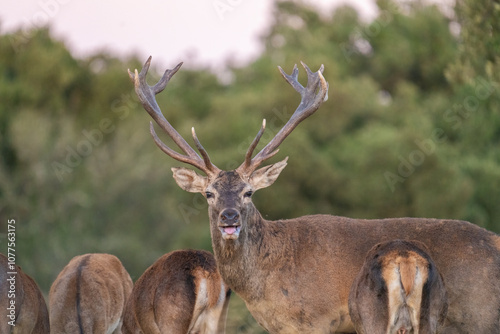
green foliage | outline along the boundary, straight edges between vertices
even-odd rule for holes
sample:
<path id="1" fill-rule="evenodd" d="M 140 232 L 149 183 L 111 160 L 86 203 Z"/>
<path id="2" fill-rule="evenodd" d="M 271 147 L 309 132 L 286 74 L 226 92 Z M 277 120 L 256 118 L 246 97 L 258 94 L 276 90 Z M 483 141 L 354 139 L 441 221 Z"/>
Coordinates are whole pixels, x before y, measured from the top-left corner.
<path id="1" fill-rule="evenodd" d="M 279 64 L 290 74 L 294 63 L 303 60 L 314 70 L 325 63 L 325 76 L 330 83 L 329 101 L 286 140 L 274 162 L 290 156 L 289 164 L 273 187 L 256 193 L 255 203 L 265 217 L 275 219 L 315 213 L 327 213 L 363 218 L 409 216 L 466 219 L 499 233 L 500 229 L 500 64 L 500 8 L 495 1 L 458 0 L 455 18 L 448 18 L 436 7 L 414 2 L 404 5 L 380 0 L 380 15 L 370 23 L 362 22 L 351 7 L 341 7 L 331 13 L 322 13 L 300 2 L 277 1 L 273 25 L 262 39 L 265 50 L 257 60 L 241 69 L 228 66 L 234 82 L 224 85 L 207 69 L 182 69 L 157 99 L 167 118 L 189 142 L 192 125 L 217 166 L 226 170 L 239 166 L 264 117 L 268 126 L 259 149 L 280 129 L 299 102 L 298 94 L 283 81 L 275 67 Z M 75 59 L 64 44 L 52 38 L 48 29 L 40 29 L 26 35 L 21 32 L 0 36 L 0 211 L 2 232 L 7 219 L 17 219 L 17 262 L 35 278 L 46 293 L 61 268 L 75 255 L 92 252 L 110 252 L 121 258 L 134 280 L 163 253 L 180 248 L 211 248 L 206 203 L 201 195 L 182 192 L 171 178 L 170 167 L 181 165 L 156 148 L 148 132 L 149 117 L 140 106 L 125 69 L 141 68 L 143 59 L 121 59 L 109 54 L 97 54 L 86 59 Z M 230 312 L 229 332 L 259 332 L 258 326 L 244 310 L 244 303 L 236 297 Z M 154 67 L 150 72 L 150 83 L 161 77 Z M 462 27 L 458 36 L 450 33 L 449 25 Z M 5 237 L 0 237 L 1 252 L 5 251 Z M 301 69 L 299 80 L 306 81 Z M 160 134 L 168 145 L 172 142 Z"/>

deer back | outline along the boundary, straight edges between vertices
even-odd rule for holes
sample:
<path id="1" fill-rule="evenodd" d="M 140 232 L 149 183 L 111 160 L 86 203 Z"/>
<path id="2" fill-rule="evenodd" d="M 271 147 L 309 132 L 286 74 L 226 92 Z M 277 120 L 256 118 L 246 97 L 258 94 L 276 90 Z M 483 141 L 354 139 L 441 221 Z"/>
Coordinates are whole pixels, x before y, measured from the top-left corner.
<path id="1" fill-rule="evenodd" d="M 55 334 L 72 333 L 119 333 L 122 323 L 122 316 L 125 303 L 132 289 L 133 283 L 129 275 L 118 258 L 109 254 L 87 254 L 74 257 L 60 273 L 52 284 L 49 295 L 51 332 Z"/>
<path id="2" fill-rule="evenodd" d="M 18 266 L 13 264 L 9 264 L 7 257 L 0 253 L 0 320 L 0 334 L 5 334 L 13 332 L 18 333 L 49 334 L 49 317 L 47 307 L 45 301 L 41 292 L 35 281 Z"/>
<path id="3" fill-rule="evenodd" d="M 224 333 L 226 316 L 230 292 L 227 286 L 222 280 L 217 268 L 213 255 L 207 251 L 197 250 L 180 250 L 166 254 L 161 257 L 145 271 L 135 284 L 125 311 L 123 332 L 131 334 L 148 333 L 173 333 L 177 334 L 196 333 L 203 333 L 207 334 Z"/>
<path id="4" fill-rule="evenodd" d="M 368 253 L 362 268 L 357 275 L 350 289 L 349 302 L 349 312 L 357 333 L 386 333 L 393 334 L 408 333 L 435 334 L 438 328 L 444 321 L 448 306 L 445 286 L 436 266 L 428 253 L 427 247 L 423 243 L 416 241 L 393 240 L 375 245 Z"/>

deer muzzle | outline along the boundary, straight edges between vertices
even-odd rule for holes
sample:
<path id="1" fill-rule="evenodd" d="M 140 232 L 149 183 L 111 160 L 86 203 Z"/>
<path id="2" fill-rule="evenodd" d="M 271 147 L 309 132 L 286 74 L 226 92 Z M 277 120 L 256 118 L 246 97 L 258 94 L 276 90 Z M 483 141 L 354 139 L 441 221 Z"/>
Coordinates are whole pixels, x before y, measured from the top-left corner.
<path id="1" fill-rule="evenodd" d="M 239 211 L 235 209 L 229 208 L 230 209 L 225 209 L 220 213 L 219 218 L 218 226 L 221 232 L 223 239 L 230 240 L 236 240 L 238 237 L 241 230 L 240 215 Z"/>

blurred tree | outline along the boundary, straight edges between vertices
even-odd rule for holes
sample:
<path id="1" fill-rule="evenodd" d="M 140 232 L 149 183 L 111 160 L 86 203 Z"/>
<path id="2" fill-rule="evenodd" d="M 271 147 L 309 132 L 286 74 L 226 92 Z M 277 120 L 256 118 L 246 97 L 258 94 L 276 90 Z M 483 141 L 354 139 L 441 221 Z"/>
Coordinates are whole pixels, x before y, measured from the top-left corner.
<path id="1" fill-rule="evenodd" d="M 456 2 L 455 13 L 455 27 L 459 27 L 459 49 L 454 62 L 448 66 L 445 73 L 455 92 L 453 100 L 453 106 L 446 111 L 445 120 L 448 129 L 455 142 L 456 147 L 461 149 L 463 157 L 459 163 L 465 172 L 474 182 L 473 198 L 468 204 L 466 218 L 493 230 L 499 230 L 500 212 L 498 201 L 500 194 L 498 186 L 500 170 L 500 4 L 496 1 L 482 1 L 461 0 Z"/>
<path id="2" fill-rule="evenodd" d="M 363 30 L 363 34 L 359 38 L 364 38 L 369 44 L 369 49 L 365 52 L 369 58 L 366 70 L 381 84 L 381 88 L 391 93 L 395 92 L 399 84 L 406 81 L 410 81 L 424 92 L 430 93 L 447 88 L 444 71 L 449 62 L 453 60 L 456 49 L 456 42 L 449 29 L 449 20 L 439 10 L 436 6 L 424 6 L 417 2 L 412 2 L 412 10 L 408 13 L 400 6 L 388 0 L 380 0 L 378 4 L 381 11 L 378 18 Z"/>
<path id="3" fill-rule="evenodd" d="M 500 57 L 500 22 L 498 19 L 500 16 L 500 4 L 496 1 L 485 1 L 460 0 L 456 2 L 455 13 L 455 27 L 459 27 L 460 33 L 460 46 L 456 62 L 447 69 L 447 75 L 451 82 L 458 84 L 473 83 L 480 76 L 495 82 L 500 82 L 500 73 L 499 69 Z"/>

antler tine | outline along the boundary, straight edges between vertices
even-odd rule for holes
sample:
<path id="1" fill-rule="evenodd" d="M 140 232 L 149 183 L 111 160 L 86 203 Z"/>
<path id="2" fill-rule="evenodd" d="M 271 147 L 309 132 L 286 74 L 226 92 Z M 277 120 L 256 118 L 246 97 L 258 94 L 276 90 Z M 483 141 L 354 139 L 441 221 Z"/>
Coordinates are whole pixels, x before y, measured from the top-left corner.
<path id="1" fill-rule="evenodd" d="M 151 63 L 152 57 L 150 56 L 139 73 L 136 68 L 133 74 L 129 69 L 128 72 L 129 76 L 134 83 L 136 93 L 144 108 L 161 128 L 170 136 L 175 143 L 186 155 L 183 155 L 170 148 L 160 140 L 155 131 L 152 123 L 150 123 L 150 131 L 157 146 L 165 153 L 176 160 L 193 165 L 204 172 L 208 175 L 212 175 L 218 172 L 218 168 L 211 163 L 207 153 L 196 138 L 194 137 L 196 146 L 203 149 L 199 151 L 203 155 L 203 160 L 175 129 L 171 125 L 162 113 L 160 108 L 156 102 L 155 95 L 163 91 L 170 80 L 183 64 L 182 62 L 172 69 L 167 69 L 161 79 L 153 86 L 149 86 L 146 81 L 147 74 Z"/>
<path id="2" fill-rule="evenodd" d="M 270 142 L 252 159 L 250 160 L 251 155 L 254 149 L 257 144 L 255 139 L 247 153 L 245 161 L 238 169 L 246 175 L 250 175 L 262 162 L 272 157 L 278 153 L 278 147 L 290 133 L 294 130 L 296 126 L 306 118 L 314 113 L 327 99 L 328 90 L 329 86 L 322 74 L 324 70 L 323 64 L 317 72 L 312 72 L 306 64 L 302 62 L 301 63 L 306 71 L 308 79 L 307 86 L 303 87 L 298 81 L 298 67 L 295 65 L 290 75 L 286 74 L 281 67 L 277 66 L 284 78 L 301 96 L 301 102 L 289 120 Z M 264 126 L 259 132 L 256 138 L 257 142 L 264 130 Z"/>
<path id="3" fill-rule="evenodd" d="M 196 135 L 194 127 L 192 127 L 192 136 L 194 140 L 196 146 L 201 155 L 202 155 L 205 166 L 209 167 L 209 168 L 212 173 L 217 174 L 220 170 L 214 165 L 211 162 L 208 154 L 198 139 L 197 135 Z"/>
<path id="4" fill-rule="evenodd" d="M 246 168 L 250 167 L 252 160 L 252 155 L 265 130 L 266 125 L 266 121 L 264 118 L 262 124 L 261 128 L 252 142 L 246 153 L 244 163 L 241 165 L 245 168 Z"/>
<path id="5" fill-rule="evenodd" d="M 152 122 L 150 122 L 150 132 L 157 146 L 165 153 L 174 159 L 182 162 L 190 164 L 200 169 L 200 170 L 204 170 L 205 167 L 204 164 L 198 164 L 198 161 L 193 161 L 193 159 L 188 156 L 180 154 L 163 143 L 156 133 Z"/>

